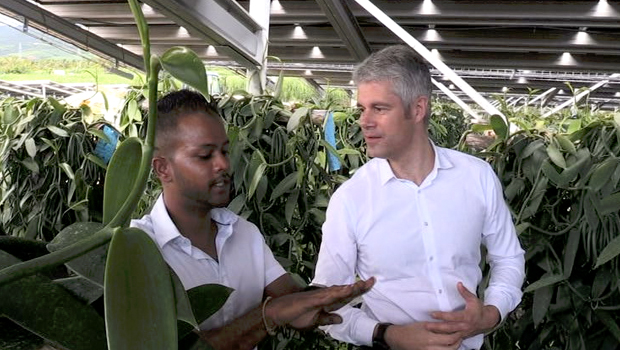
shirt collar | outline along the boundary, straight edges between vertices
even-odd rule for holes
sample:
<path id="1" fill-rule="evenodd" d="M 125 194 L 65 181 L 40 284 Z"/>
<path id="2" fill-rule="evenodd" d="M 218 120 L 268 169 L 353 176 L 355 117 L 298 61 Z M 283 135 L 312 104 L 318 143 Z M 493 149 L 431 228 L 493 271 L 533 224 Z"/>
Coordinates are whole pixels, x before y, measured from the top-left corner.
<path id="1" fill-rule="evenodd" d="M 433 149 L 435 157 L 434 162 L 433 168 L 429 174 L 429 177 L 433 178 L 437 175 L 438 169 L 448 169 L 454 166 L 453 165 L 449 158 L 444 149 L 435 145 L 433 141 L 429 139 L 430 144 Z M 397 179 L 389 163 L 386 159 L 380 158 L 382 159 L 377 158 L 379 169 L 379 174 L 382 186 L 392 179 Z"/>
<path id="2" fill-rule="evenodd" d="M 168 243 L 181 237 L 183 237 L 170 217 L 165 205 L 163 193 L 161 194 L 152 209 L 150 215 L 153 225 L 154 237 L 157 244 L 161 247 Z M 232 225 L 238 220 L 238 216 L 226 208 L 213 208 L 211 212 L 212 219 L 217 223 L 219 228 L 217 239 L 227 239 L 232 233 Z"/>

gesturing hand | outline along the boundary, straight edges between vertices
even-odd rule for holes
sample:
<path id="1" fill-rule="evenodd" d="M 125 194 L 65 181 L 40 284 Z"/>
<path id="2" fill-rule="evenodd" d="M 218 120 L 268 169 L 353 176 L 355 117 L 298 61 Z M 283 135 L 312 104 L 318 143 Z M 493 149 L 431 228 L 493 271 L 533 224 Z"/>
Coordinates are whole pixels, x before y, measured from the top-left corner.
<path id="1" fill-rule="evenodd" d="M 460 346 L 462 339 L 459 333 L 447 334 L 435 333 L 426 329 L 427 322 L 417 322 L 405 325 L 390 325 L 386 331 L 385 338 L 391 349 L 396 350 L 452 350 L 456 349 Z"/>
<path id="2" fill-rule="evenodd" d="M 468 290 L 460 281 L 457 285 L 457 289 L 465 301 L 465 307 L 463 310 L 450 312 L 435 312 L 431 313 L 432 317 L 443 322 L 430 323 L 426 324 L 426 329 L 433 332 L 451 334 L 458 332 L 464 338 L 470 337 L 477 334 L 482 333 L 493 328 L 500 321 L 500 314 L 496 307 L 488 305 L 486 307 L 479 298 Z"/>
<path id="3" fill-rule="evenodd" d="M 331 312 L 338 309 L 355 298 L 365 293 L 375 284 L 375 278 L 371 278 L 365 281 L 359 281 L 350 285 L 326 287 L 306 292 L 294 293 L 273 299 L 267 304 L 265 312 L 268 318 L 278 326 L 287 325 L 297 329 L 305 329 L 317 326 L 341 323 L 343 319 L 338 315 Z"/>

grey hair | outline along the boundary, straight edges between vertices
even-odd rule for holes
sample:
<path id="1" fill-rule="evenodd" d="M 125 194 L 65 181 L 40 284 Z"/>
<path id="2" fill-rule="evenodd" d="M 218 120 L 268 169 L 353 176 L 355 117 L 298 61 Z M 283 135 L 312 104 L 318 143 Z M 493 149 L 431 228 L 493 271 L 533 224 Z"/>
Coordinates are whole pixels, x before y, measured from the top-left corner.
<path id="1" fill-rule="evenodd" d="M 411 104 L 417 97 L 424 96 L 428 98 L 428 105 L 426 119 L 430 116 L 430 106 L 432 87 L 430 71 L 428 67 L 421 57 L 410 47 L 403 45 L 393 45 L 373 53 L 355 68 L 353 75 L 353 80 L 356 85 L 369 82 L 386 81 L 392 82 L 394 93 L 399 96 L 406 111 L 410 111 Z"/>

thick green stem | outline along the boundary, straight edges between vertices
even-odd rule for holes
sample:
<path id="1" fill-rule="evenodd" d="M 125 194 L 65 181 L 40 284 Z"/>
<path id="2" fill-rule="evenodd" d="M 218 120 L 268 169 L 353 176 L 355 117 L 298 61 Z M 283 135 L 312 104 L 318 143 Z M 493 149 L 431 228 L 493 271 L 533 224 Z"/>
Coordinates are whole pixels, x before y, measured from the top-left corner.
<path id="1" fill-rule="evenodd" d="M 83 255 L 109 242 L 113 235 L 119 228 L 112 228 L 107 226 L 86 239 L 81 240 L 65 248 L 38 258 L 34 259 L 10 266 L 0 271 L 0 286 L 4 285 L 24 277 L 32 275 L 42 270 L 54 267 L 61 264 Z"/>
<path id="2" fill-rule="evenodd" d="M 149 28 L 143 13 L 139 4 L 136 0 L 129 0 L 129 5 L 132 12 L 136 21 L 137 26 L 143 48 L 144 69 L 147 74 L 147 82 L 149 78 L 148 74 L 150 73 L 149 64 L 151 62 L 150 51 L 150 47 Z"/>
<path id="3" fill-rule="evenodd" d="M 107 226 L 114 227 L 121 226 L 130 219 L 131 215 L 134 211 L 144 191 L 150 173 L 152 156 L 153 154 L 157 113 L 156 102 L 157 104 L 157 94 L 158 74 L 161 68 L 158 56 L 153 55 L 151 58 L 148 86 L 149 100 L 149 107 L 146 139 L 143 147 L 139 173 L 133 188 L 130 194 L 117 214 L 110 222 Z"/>

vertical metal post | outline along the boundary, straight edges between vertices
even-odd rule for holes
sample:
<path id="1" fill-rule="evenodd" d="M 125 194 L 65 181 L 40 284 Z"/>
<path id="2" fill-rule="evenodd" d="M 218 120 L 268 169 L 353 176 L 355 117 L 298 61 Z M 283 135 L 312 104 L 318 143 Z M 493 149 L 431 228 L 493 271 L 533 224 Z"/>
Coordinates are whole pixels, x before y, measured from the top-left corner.
<path id="1" fill-rule="evenodd" d="M 271 4 L 270 0 L 250 0 L 249 9 L 250 16 L 262 27 L 259 37 L 259 46 L 257 51 L 262 59 L 261 65 L 256 67 L 256 69 L 248 69 L 246 74 L 248 78 L 248 92 L 255 95 L 259 95 L 263 94 L 266 86 L 267 58 L 270 15 Z"/>

